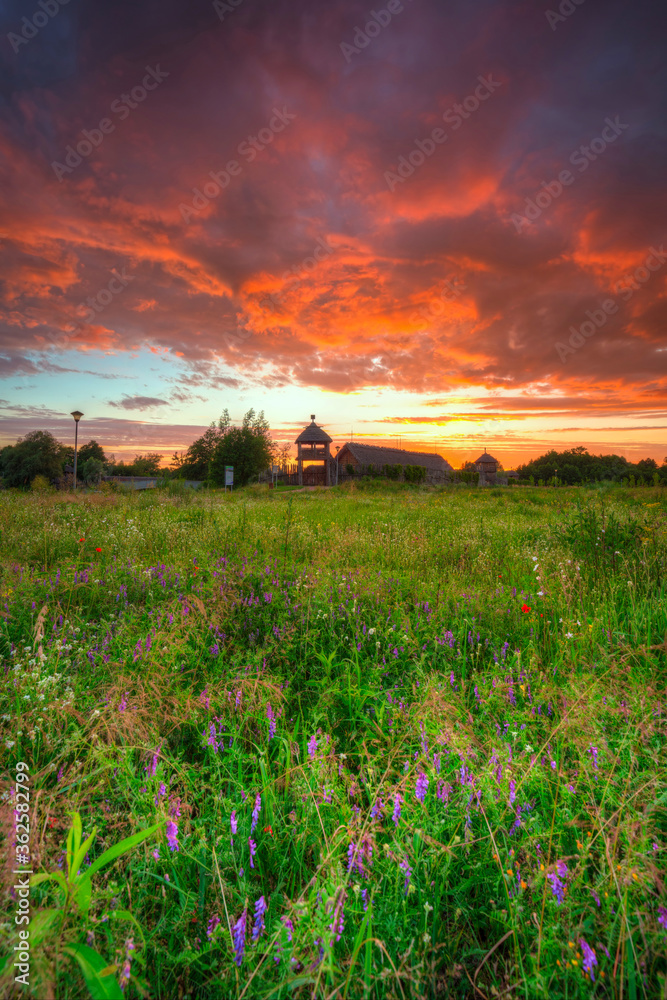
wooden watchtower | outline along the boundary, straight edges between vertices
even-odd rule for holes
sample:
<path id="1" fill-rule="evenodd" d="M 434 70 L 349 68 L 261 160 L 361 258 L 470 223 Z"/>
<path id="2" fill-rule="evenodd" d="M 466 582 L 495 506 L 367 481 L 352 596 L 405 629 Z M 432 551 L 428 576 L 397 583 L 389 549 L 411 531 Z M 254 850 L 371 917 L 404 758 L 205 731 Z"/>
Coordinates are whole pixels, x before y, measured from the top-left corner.
<path id="1" fill-rule="evenodd" d="M 297 457 L 298 465 L 298 485 L 303 486 L 303 462 L 323 462 L 324 466 L 321 477 L 324 485 L 331 486 L 331 476 L 330 472 L 331 460 L 330 447 L 332 440 L 324 430 L 315 424 L 315 415 L 311 415 L 311 424 L 306 427 L 295 441 L 298 451 Z"/>

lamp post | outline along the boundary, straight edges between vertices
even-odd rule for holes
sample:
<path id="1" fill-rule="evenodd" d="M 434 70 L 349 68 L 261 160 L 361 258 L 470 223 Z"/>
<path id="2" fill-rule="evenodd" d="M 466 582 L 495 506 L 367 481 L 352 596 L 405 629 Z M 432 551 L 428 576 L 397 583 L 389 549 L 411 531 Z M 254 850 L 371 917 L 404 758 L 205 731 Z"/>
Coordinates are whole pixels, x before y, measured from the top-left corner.
<path id="1" fill-rule="evenodd" d="M 73 411 L 71 414 L 75 421 L 75 442 L 74 465 L 74 489 L 76 492 L 77 484 L 77 461 L 78 439 L 78 424 L 83 414 L 79 411 Z"/>

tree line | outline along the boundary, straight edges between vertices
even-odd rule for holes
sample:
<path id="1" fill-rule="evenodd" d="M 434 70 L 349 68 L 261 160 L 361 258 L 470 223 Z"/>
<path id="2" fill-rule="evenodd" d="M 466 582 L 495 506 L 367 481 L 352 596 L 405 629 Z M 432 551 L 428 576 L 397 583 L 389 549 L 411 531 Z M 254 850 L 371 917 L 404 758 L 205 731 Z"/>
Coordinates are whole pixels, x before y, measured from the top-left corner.
<path id="1" fill-rule="evenodd" d="M 520 482 L 538 485 L 575 485 L 607 481 L 631 486 L 638 485 L 667 485 L 667 457 L 661 466 L 652 458 L 643 459 L 633 464 L 619 455 L 591 455 L 583 445 L 573 449 L 561 452 L 553 450 L 517 468 Z"/>
<path id="2" fill-rule="evenodd" d="M 269 426 L 263 412 L 257 413 L 251 408 L 245 415 L 240 426 L 233 426 L 227 410 L 184 452 L 175 452 L 168 468 L 160 467 L 162 456 L 156 452 L 137 455 L 133 462 L 116 461 L 114 455 L 107 455 L 98 441 L 92 440 L 78 447 L 77 462 L 77 478 L 88 484 L 99 482 L 102 476 L 157 476 L 168 479 L 188 479 L 205 481 L 213 485 L 224 485 L 225 466 L 233 466 L 235 485 L 243 486 L 268 468 L 279 450 L 269 435 Z M 61 444 L 49 431 L 34 430 L 0 451 L 0 477 L 5 487 L 27 487 L 39 476 L 54 485 L 63 482 L 74 463 L 74 446 Z"/>

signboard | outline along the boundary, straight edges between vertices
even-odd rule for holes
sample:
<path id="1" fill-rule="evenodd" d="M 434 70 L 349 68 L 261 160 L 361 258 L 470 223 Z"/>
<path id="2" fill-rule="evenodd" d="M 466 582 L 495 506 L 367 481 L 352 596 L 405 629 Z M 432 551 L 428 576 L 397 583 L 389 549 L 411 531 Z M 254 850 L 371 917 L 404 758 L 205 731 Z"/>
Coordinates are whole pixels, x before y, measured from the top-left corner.
<path id="1" fill-rule="evenodd" d="M 272 469 L 272 475 L 276 476 L 277 475 L 279 474 L 280 470 L 279 466 L 273 464 Z"/>
<path id="2" fill-rule="evenodd" d="M 225 466 L 225 486 L 233 486 L 234 478 L 233 471 L 233 466 Z"/>

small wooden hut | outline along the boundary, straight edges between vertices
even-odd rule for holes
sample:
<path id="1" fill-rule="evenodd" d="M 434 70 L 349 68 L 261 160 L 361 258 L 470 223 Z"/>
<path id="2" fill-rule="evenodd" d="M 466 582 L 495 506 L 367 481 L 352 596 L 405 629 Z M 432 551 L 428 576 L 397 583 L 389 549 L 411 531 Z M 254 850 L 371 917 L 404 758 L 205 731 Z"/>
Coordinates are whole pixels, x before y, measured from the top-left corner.
<path id="1" fill-rule="evenodd" d="M 331 438 L 322 428 L 315 424 L 315 417 L 314 413 L 311 417 L 311 424 L 306 427 L 295 441 L 297 445 L 298 481 L 299 486 L 304 486 L 304 462 L 323 463 L 323 468 L 306 468 L 308 485 L 331 485 L 331 464 L 332 458 L 330 452 Z"/>
<path id="2" fill-rule="evenodd" d="M 479 486 L 490 485 L 495 485 L 497 481 L 498 461 L 491 455 L 487 453 L 485 449 L 483 454 L 476 460 L 475 465 L 479 475 Z"/>

